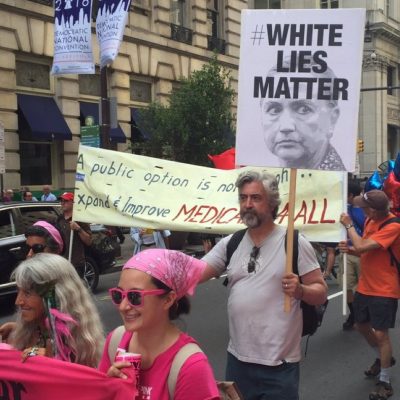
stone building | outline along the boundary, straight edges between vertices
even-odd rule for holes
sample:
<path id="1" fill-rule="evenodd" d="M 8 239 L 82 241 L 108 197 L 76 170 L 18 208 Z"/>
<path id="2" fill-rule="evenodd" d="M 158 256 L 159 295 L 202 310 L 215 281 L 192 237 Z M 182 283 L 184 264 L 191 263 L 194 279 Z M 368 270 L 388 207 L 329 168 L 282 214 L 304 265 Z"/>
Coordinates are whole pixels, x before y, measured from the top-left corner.
<path id="1" fill-rule="evenodd" d="M 118 126 L 111 134 L 111 148 L 122 151 L 127 150 L 130 139 L 135 140 L 136 132 L 134 128 L 135 109 L 146 106 L 152 100 L 166 101 L 177 80 L 188 75 L 210 59 L 213 50 L 217 50 L 219 62 L 232 71 L 232 88 L 237 89 L 240 35 L 240 13 L 243 8 L 317 8 L 358 7 L 368 9 L 365 36 L 362 87 L 375 89 L 361 92 L 359 123 L 359 138 L 364 140 L 365 150 L 360 155 L 360 176 L 367 176 L 389 158 L 395 157 L 400 148 L 400 133 L 399 90 L 391 88 L 383 90 L 379 88 L 399 86 L 400 76 L 400 3 L 396 0 L 134 0 L 130 10 L 129 17 L 118 57 L 109 69 L 109 96 L 116 97 Z M 98 72 L 94 75 L 67 75 L 55 77 L 50 74 L 53 51 L 53 15 L 52 0 L 0 0 L 0 120 L 5 126 L 5 162 L 4 187 L 18 188 L 22 185 L 37 189 L 43 184 L 51 184 L 57 188 L 69 188 L 74 186 L 74 174 L 81 127 L 87 115 L 98 114 L 97 104 L 100 98 L 100 77 Z M 98 64 L 98 53 L 93 24 L 92 38 L 95 60 Z M 41 113 L 43 109 L 47 110 L 43 117 Z"/>
<path id="2" fill-rule="evenodd" d="M 100 73 L 93 75 L 68 75 L 53 77 L 50 73 L 53 51 L 53 25 L 54 13 L 51 0 L 0 0 L 0 118 L 5 128 L 5 164 L 4 187 L 18 188 L 22 185 L 38 190 L 42 184 L 51 184 L 56 188 L 70 188 L 74 185 L 77 150 L 80 140 L 80 128 L 86 116 L 95 114 L 98 119 L 98 104 L 100 97 Z M 111 148 L 123 151 L 127 149 L 131 138 L 135 139 L 134 121 L 136 108 L 144 107 L 153 100 L 165 101 L 179 77 L 187 77 L 211 58 L 215 49 L 219 52 L 218 60 L 232 72 L 232 87 L 236 90 L 240 35 L 240 13 L 247 3 L 242 0 L 225 1 L 221 0 L 136 0 L 132 3 L 119 54 L 108 72 L 109 97 L 116 97 L 118 126 L 111 131 Z M 97 65 L 99 53 L 93 24 L 92 39 L 95 58 Z"/>

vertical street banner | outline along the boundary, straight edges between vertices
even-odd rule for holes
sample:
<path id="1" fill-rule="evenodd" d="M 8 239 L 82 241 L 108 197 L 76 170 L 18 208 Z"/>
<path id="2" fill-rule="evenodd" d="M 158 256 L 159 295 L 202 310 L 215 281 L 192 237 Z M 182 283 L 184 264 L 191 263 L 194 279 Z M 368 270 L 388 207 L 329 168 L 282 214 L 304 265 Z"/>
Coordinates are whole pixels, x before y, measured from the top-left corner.
<path id="1" fill-rule="evenodd" d="M 52 70 L 52 74 L 93 74 L 95 70 L 93 59 L 91 36 L 91 12 L 92 0 L 54 0 L 55 11 L 54 28 L 54 54 Z"/>
<path id="2" fill-rule="evenodd" d="M 342 9 L 324 10 L 242 10 L 238 98 L 238 109 L 236 151 L 236 165 L 264 166 L 335 171 L 354 171 L 358 122 L 358 111 L 361 80 L 365 9 Z"/>
<path id="3" fill-rule="evenodd" d="M 96 32 L 100 49 L 100 67 L 102 68 L 113 62 L 117 55 L 127 20 L 131 0 L 98 0 L 98 12 L 96 20 Z"/>

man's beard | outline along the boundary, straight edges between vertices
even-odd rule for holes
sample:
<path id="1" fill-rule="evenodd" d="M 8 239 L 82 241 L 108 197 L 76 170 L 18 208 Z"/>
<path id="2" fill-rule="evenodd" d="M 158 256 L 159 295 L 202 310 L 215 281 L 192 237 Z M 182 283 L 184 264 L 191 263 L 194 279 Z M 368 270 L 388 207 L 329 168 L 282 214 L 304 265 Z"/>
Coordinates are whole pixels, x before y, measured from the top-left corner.
<path id="1" fill-rule="evenodd" d="M 259 227 L 262 223 L 262 221 L 259 215 L 254 211 L 248 210 L 250 211 L 244 211 L 240 213 L 243 223 L 249 228 L 255 228 Z"/>

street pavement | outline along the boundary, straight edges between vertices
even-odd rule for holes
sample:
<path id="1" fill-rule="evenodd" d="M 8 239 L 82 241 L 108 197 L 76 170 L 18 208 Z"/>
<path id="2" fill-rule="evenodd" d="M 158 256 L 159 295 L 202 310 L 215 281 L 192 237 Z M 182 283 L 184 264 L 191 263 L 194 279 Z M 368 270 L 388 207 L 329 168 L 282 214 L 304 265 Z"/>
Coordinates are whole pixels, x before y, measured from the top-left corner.
<path id="1" fill-rule="evenodd" d="M 322 325 L 314 336 L 310 337 L 306 354 L 301 363 L 300 400 L 368 400 L 368 394 L 374 386 L 375 381 L 364 378 L 363 371 L 373 362 L 375 355 L 369 348 L 363 339 L 356 331 L 344 332 L 342 328 L 342 297 L 339 293 L 340 289 L 335 280 L 328 280 L 330 300 Z M 192 312 L 177 322 L 181 329 L 187 332 L 197 340 L 207 355 L 213 368 L 217 379 L 224 379 L 224 372 L 228 339 L 227 318 L 226 314 L 227 290 L 222 284 L 222 279 L 214 279 L 199 286 L 192 300 Z M 95 298 L 104 326 L 106 334 L 121 323 L 120 316 L 112 304 L 107 293 L 108 288 L 116 286 L 119 278 L 119 271 L 111 274 L 101 276 L 99 285 Z M 399 361 L 392 369 L 392 382 L 395 393 L 392 399 L 400 399 L 400 351 L 399 347 L 400 329 L 400 317 L 398 316 L 396 328 L 390 331 L 394 348 L 394 357 Z M 121 263 L 131 256 L 133 245 L 127 234 L 127 238 L 122 248 L 122 256 Z M 2 310 L 0 317 L 0 324 L 12 318 L 12 313 Z M 306 338 L 302 338 L 303 355 L 306 348 Z"/>

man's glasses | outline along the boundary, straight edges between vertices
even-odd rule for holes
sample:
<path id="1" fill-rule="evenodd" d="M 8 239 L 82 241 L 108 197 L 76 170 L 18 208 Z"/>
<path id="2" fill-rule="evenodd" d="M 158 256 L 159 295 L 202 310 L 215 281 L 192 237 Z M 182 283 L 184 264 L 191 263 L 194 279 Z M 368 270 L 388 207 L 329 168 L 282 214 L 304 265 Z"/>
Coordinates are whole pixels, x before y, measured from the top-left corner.
<path id="1" fill-rule="evenodd" d="M 255 271 L 256 267 L 257 259 L 259 255 L 260 248 L 255 246 L 254 246 L 251 252 L 250 257 L 247 268 L 248 269 L 248 273 L 251 273 Z"/>
<path id="2" fill-rule="evenodd" d="M 121 304 L 124 298 L 126 298 L 131 306 L 142 306 L 143 302 L 144 296 L 151 295 L 159 295 L 167 293 L 167 290 L 163 289 L 147 290 L 129 290 L 125 291 L 119 288 L 112 288 L 108 290 L 111 297 L 112 302 L 117 306 Z"/>
<path id="3" fill-rule="evenodd" d="M 31 246 L 30 246 L 26 244 L 26 249 L 28 254 L 32 249 L 32 251 L 35 255 L 36 254 L 44 252 L 46 245 L 40 244 L 34 244 Z"/>

